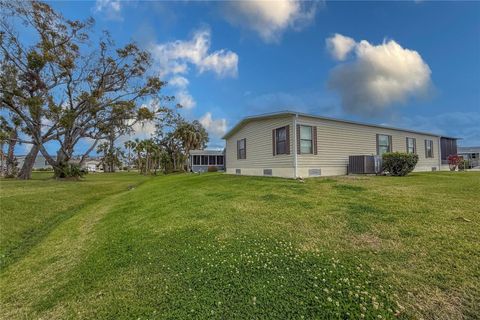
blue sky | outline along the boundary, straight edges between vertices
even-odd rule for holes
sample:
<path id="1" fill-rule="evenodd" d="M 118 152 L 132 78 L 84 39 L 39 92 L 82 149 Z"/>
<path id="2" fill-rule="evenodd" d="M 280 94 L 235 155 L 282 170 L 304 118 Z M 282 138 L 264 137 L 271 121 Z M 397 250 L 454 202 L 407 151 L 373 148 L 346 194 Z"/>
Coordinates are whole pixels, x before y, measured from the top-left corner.
<path id="1" fill-rule="evenodd" d="M 263 2 L 153 2 L 100 0 L 95 2 L 51 2 L 52 6 L 69 18 L 81 19 L 92 16 L 96 19 L 96 31 L 109 30 L 118 45 L 134 40 L 151 52 L 156 61 L 154 67 L 170 84 L 164 93 L 175 94 L 186 107 L 182 112 L 188 119 L 200 119 L 210 132 L 210 147 L 223 146 L 221 135 L 243 117 L 249 115 L 288 109 L 321 115 L 434 132 L 463 138 L 460 145 L 480 145 L 480 2 L 297 2 L 293 1 Z M 151 127 L 138 128 L 138 136 L 148 135 Z"/>

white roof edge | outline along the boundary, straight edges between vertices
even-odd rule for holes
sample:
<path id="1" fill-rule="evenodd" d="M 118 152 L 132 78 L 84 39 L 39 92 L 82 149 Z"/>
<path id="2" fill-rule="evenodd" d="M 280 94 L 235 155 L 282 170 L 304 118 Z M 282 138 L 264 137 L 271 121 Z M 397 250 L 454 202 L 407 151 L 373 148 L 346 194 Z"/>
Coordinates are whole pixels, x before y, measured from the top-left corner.
<path id="1" fill-rule="evenodd" d="M 221 138 L 223 139 L 227 139 L 237 130 L 244 124 L 251 121 L 281 116 L 294 115 L 313 118 L 317 119 L 333 121 L 360 125 L 372 127 L 402 131 L 433 136 L 459 140 L 460 138 L 447 136 L 434 133 L 420 131 L 409 129 L 387 126 L 375 124 L 355 121 L 328 117 L 286 110 L 282 111 L 262 114 L 250 116 L 245 117 L 240 121 Z"/>

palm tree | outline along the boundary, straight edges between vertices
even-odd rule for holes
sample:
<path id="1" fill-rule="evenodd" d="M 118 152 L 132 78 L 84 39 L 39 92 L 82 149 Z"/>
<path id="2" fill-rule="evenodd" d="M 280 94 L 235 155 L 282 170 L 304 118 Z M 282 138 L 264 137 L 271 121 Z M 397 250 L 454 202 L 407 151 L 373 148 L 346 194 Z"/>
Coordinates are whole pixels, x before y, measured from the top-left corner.
<path id="1" fill-rule="evenodd" d="M 132 163 L 131 152 L 136 146 L 136 142 L 134 141 L 129 140 L 125 142 L 124 145 L 127 150 L 127 155 L 128 167 L 127 165 L 128 171 L 130 171 Z"/>
<path id="2" fill-rule="evenodd" d="M 188 160 L 190 151 L 194 149 L 204 149 L 208 140 L 208 134 L 203 126 L 196 119 L 192 122 L 182 121 L 177 127 L 175 131 L 174 136 L 181 141 L 181 143 L 184 153 L 184 157 L 183 162 L 186 163 L 187 172 L 191 171 L 190 170 L 190 164 Z"/>

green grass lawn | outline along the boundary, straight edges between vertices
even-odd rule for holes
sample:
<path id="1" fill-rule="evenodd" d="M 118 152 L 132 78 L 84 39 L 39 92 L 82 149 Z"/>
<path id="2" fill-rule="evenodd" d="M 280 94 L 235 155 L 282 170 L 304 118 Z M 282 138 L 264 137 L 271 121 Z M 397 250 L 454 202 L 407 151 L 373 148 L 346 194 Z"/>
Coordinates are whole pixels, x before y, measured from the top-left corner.
<path id="1" fill-rule="evenodd" d="M 220 174 L 180 175 L 146 178 L 131 174 L 91 174 L 83 182 L 59 182 L 37 175 L 34 181 L 0 181 L 2 267 L 0 273 L 0 316 L 5 319 L 29 318 L 176 319 L 204 318 L 225 319 L 242 318 L 276 319 L 387 318 L 465 319 L 478 317 L 480 307 L 480 173 L 415 173 L 407 177 L 341 177 L 312 179 L 305 182 L 273 178 L 232 176 Z"/>

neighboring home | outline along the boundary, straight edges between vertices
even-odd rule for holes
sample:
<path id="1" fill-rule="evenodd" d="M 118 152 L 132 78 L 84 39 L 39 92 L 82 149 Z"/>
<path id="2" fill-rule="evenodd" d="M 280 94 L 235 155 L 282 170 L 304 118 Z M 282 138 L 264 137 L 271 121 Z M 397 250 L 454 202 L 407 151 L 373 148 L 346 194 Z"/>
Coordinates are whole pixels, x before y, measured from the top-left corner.
<path id="1" fill-rule="evenodd" d="M 39 153 L 36 158 L 33 167 L 34 170 L 43 169 L 41 170 L 52 169 L 52 166 L 48 164 L 48 163 L 46 159 L 43 155 Z M 20 155 L 16 156 L 18 164 L 17 163 L 18 169 L 22 167 L 25 160 L 26 155 Z M 51 156 L 55 159 L 56 159 L 56 156 Z"/>
<path id="2" fill-rule="evenodd" d="M 191 150 L 189 158 L 192 172 L 207 172 L 209 167 L 216 167 L 218 171 L 225 171 L 225 155 L 223 150 Z"/>
<path id="3" fill-rule="evenodd" d="M 288 111 L 280 112 L 248 117 L 242 120 L 223 137 L 226 141 L 226 172 L 231 174 L 276 176 L 293 178 L 300 177 L 342 175 L 346 174 L 350 156 L 363 155 L 367 156 L 378 155 L 391 151 L 411 152 L 418 154 L 419 158 L 415 171 L 448 170 L 447 159 L 448 155 L 457 153 L 456 146 L 456 138 L 445 137 L 435 134 L 357 122 L 336 119 Z"/>
<path id="4" fill-rule="evenodd" d="M 469 163 L 469 167 L 472 168 L 480 167 L 480 146 L 476 147 L 458 147 L 458 155 L 462 156 L 464 160 L 468 160 Z"/>
<path id="5" fill-rule="evenodd" d="M 99 171 L 100 163 L 101 163 L 99 160 L 91 159 L 86 161 L 85 161 L 82 167 L 83 168 L 84 168 L 89 172 L 96 172 L 98 169 Z"/>

